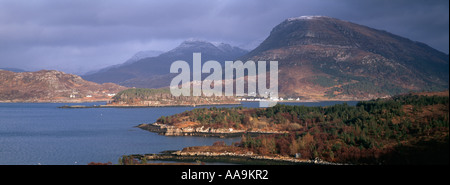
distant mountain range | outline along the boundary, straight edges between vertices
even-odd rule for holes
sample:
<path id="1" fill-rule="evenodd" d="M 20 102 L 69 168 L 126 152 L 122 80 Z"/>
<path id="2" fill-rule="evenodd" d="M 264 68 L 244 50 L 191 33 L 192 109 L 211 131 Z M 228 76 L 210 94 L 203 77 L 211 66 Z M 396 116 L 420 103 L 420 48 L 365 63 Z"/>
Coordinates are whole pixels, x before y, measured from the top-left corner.
<path id="1" fill-rule="evenodd" d="M 304 99 L 367 99 L 393 95 L 410 91 L 438 91 L 448 89 L 449 84 L 449 56 L 422 43 L 410 40 L 390 33 L 349 22 L 333 18 L 321 16 L 304 16 L 287 19 L 272 29 L 269 36 L 256 48 L 240 59 L 244 61 L 273 60 L 279 61 L 279 91 L 282 96 L 300 96 Z"/>
<path id="2" fill-rule="evenodd" d="M 144 51 L 140 51 L 135 54 L 129 59 L 123 63 L 109 66 L 101 69 L 90 71 L 84 74 L 85 75 L 89 75 L 97 73 L 105 72 L 111 69 L 117 68 L 122 66 L 131 64 L 142 59 L 153 57 L 157 56 L 165 52 L 161 51 L 151 50 L 146 50 Z"/>
<path id="3" fill-rule="evenodd" d="M 213 44 L 207 41 L 193 40 L 188 40 L 168 52 L 148 51 L 139 52 L 130 59 L 122 64 L 107 67 L 98 71 L 84 75 L 82 79 L 78 76 L 55 71 L 24 72 L 22 70 L 6 68 L 0 69 L 0 100 L 16 100 L 38 101 L 64 97 L 68 97 L 75 88 L 81 96 L 96 94 L 99 98 L 103 93 L 98 94 L 99 89 L 109 89 L 108 92 L 114 93 L 129 87 L 152 88 L 168 87 L 173 77 L 178 74 L 169 74 L 170 65 L 177 60 L 183 60 L 192 65 L 193 52 L 202 52 L 202 61 L 215 60 L 223 64 L 225 60 L 258 61 L 279 61 L 279 96 L 284 97 L 299 97 L 304 100 L 356 100 L 378 98 L 413 91 L 441 91 L 449 88 L 449 55 L 434 49 L 425 44 L 407 39 L 384 31 L 333 18 L 322 16 L 303 16 L 287 19 L 275 27 L 267 38 L 256 48 L 250 52 L 227 44 Z M 116 83 L 98 85 L 107 82 Z M 10 71 L 22 72 L 16 73 Z"/>
<path id="4" fill-rule="evenodd" d="M 83 76 L 85 79 L 99 83 L 111 82 L 130 87 L 139 87 L 152 88 L 167 87 L 175 74 L 168 74 L 171 63 L 177 60 L 183 60 L 191 64 L 193 52 L 202 52 L 202 62 L 209 60 L 216 60 L 222 63 L 226 60 L 259 61 L 267 61 L 274 60 L 279 61 L 279 95 L 284 96 L 318 100 L 337 99 L 368 99 L 389 96 L 410 91 L 439 91 L 448 89 L 449 77 L 449 56 L 422 43 L 410 40 L 384 31 L 329 17 L 321 16 L 302 16 L 287 19 L 275 27 L 267 38 L 256 48 L 249 52 L 242 49 L 225 44 L 215 45 L 205 41 L 189 40 L 172 50 L 154 57 L 143 58 L 137 61 Z"/>
<path id="5" fill-rule="evenodd" d="M 110 82 L 129 87 L 150 88 L 157 88 L 169 86 L 171 80 L 174 75 L 169 73 L 171 64 L 175 61 L 179 60 L 183 60 L 191 64 L 193 59 L 193 52 L 202 52 L 202 61 L 215 60 L 223 63 L 226 60 L 234 60 L 242 56 L 249 51 L 223 43 L 215 45 L 207 41 L 195 40 L 186 40 L 177 47 L 169 51 L 154 57 L 143 57 L 142 59 L 132 62 L 127 62 L 119 66 L 103 70 L 96 73 L 88 74 L 83 76 L 84 79 L 95 82 L 100 83 Z"/>
<path id="6" fill-rule="evenodd" d="M 35 72 L 15 72 L 3 70 L 0 70 L 0 102 L 74 102 L 97 101 L 103 101 L 110 100 L 117 93 L 128 88 L 111 83 L 99 84 L 84 80 L 79 76 L 58 71 L 52 70 L 43 70 Z"/>

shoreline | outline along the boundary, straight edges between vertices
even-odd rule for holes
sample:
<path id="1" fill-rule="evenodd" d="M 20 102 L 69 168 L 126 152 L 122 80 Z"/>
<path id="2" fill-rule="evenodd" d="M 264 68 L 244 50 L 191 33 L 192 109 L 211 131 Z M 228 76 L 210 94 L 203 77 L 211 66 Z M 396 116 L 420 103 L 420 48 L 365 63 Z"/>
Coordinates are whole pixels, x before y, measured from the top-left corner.
<path id="1" fill-rule="evenodd" d="M 341 102 L 358 101 L 368 101 L 372 99 L 328 99 L 326 100 L 322 99 L 318 99 L 316 100 L 312 99 L 310 100 L 279 100 L 276 102 L 281 103 L 285 102 L 292 103 L 311 103 L 328 102 Z M 259 101 L 253 100 L 242 100 L 239 102 L 260 102 L 269 101 L 267 100 Z"/>
<path id="2" fill-rule="evenodd" d="M 58 107 L 59 108 L 145 108 L 164 107 L 194 107 L 203 106 L 222 105 L 241 105 L 240 101 L 239 103 L 222 103 L 202 104 L 171 104 L 163 105 L 165 104 L 155 105 L 96 105 L 92 106 L 76 105 L 66 105 Z"/>
<path id="3" fill-rule="evenodd" d="M 221 128 L 217 129 L 200 127 L 192 128 L 194 127 L 188 127 L 180 128 L 157 123 L 151 124 L 141 124 L 135 127 L 148 131 L 156 133 L 160 135 L 169 136 L 190 136 L 211 137 L 228 138 L 237 137 L 241 137 L 242 135 L 255 136 L 266 135 L 279 134 L 283 134 L 288 132 L 282 131 L 254 131 L 238 130 L 234 130 L 227 128 Z"/>
<path id="4" fill-rule="evenodd" d="M 107 99 L 99 99 L 101 100 L 96 100 L 80 101 L 74 100 L 76 101 L 60 101 L 56 100 L 34 101 L 14 101 L 6 100 L 8 101 L 1 100 L 0 103 L 87 103 L 102 102 L 106 102 L 111 101 L 110 99 L 106 100 Z"/>
<path id="5" fill-rule="evenodd" d="M 299 159 L 291 157 L 279 156 L 268 156 L 258 155 L 251 153 L 240 154 L 231 152 L 194 152 L 172 151 L 164 151 L 158 154 L 133 154 L 127 156 L 143 161 L 166 161 L 189 162 L 216 162 L 233 164 L 248 165 L 344 165 L 346 164 L 329 162 L 318 159 Z"/>
<path id="6" fill-rule="evenodd" d="M 112 100 L 113 99 L 101 99 L 97 100 L 72 100 L 74 101 L 66 100 L 53 100 L 31 101 L 33 100 L 27 101 L 4 100 L 0 100 L 0 103 L 82 103 L 103 102 L 108 102 Z M 239 101 L 239 103 L 223 103 L 213 104 L 194 104 L 196 105 L 187 104 L 177 105 L 179 104 L 173 105 L 150 105 L 152 106 L 146 105 L 104 105 L 102 106 L 121 107 L 155 107 L 176 106 L 197 106 L 218 105 L 237 105 L 242 103 L 240 102 L 263 102 L 265 101 L 261 101 L 243 100 L 244 101 Z M 332 99 L 326 100 L 320 99 L 318 100 L 287 100 L 277 101 L 278 103 L 282 103 L 286 102 L 289 103 L 310 103 L 331 102 L 339 102 L 360 101 L 368 101 L 372 99 Z"/>

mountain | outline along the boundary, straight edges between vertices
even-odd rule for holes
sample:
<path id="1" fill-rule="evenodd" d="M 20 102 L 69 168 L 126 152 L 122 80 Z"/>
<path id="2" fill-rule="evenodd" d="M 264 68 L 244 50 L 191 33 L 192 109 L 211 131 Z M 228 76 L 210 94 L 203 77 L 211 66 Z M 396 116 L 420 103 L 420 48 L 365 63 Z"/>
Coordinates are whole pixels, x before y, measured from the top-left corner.
<path id="1" fill-rule="evenodd" d="M 322 16 L 303 16 L 287 19 L 275 27 L 267 38 L 256 48 L 241 58 L 242 61 L 252 60 L 257 61 L 261 60 L 266 61 L 275 60 L 279 62 L 279 93 L 283 96 L 299 96 L 305 99 L 366 99 L 389 96 L 410 91 L 418 91 L 429 90 L 438 91 L 448 89 L 449 77 L 449 56 L 423 43 L 418 42 L 384 31 L 333 18 Z"/>
<path id="2" fill-rule="evenodd" d="M 79 76 L 58 71 L 52 70 L 42 70 L 35 72 L 22 72 L 18 73 L 9 71 L 0 71 L 0 102 L 73 102 L 96 101 L 105 101 L 111 99 L 114 94 L 127 88 L 112 83 L 98 84 L 84 80 Z"/>
<path id="3" fill-rule="evenodd" d="M 85 75 L 89 75 L 93 74 L 107 71 L 111 69 L 120 67 L 121 66 L 131 64 L 142 59 L 147 58 L 154 57 L 159 55 L 163 53 L 163 51 L 150 50 L 146 50 L 144 51 L 140 51 L 135 54 L 129 59 L 123 63 L 121 64 L 112 65 L 101 69 L 90 71 L 84 74 Z"/>
<path id="4" fill-rule="evenodd" d="M 94 82 L 101 83 L 110 82 L 129 87 L 153 88 L 166 87 L 170 85 L 170 82 L 174 74 L 170 74 L 170 67 L 173 62 L 179 60 L 183 60 L 191 64 L 193 59 L 193 52 L 202 52 L 202 61 L 215 60 L 223 63 L 226 60 L 233 60 L 244 55 L 248 51 L 223 43 L 216 45 L 206 41 L 196 40 L 186 40 L 177 47 L 167 52 L 161 54 L 155 57 L 144 58 L 140 60 L 103 71 L 92 74 L 84 75 L 83 78 Z"/>
<path id="5" fill-rule="evenodd" d="M 165 53 L 162 51 L 150 50 L 146 50 L 144 51 L 140 51 L 133 55 L 132 57 L 122 64 L 123 65 L 131 64 L 142 59 L 153 57 L 159 56 L 160 54 Z"/>

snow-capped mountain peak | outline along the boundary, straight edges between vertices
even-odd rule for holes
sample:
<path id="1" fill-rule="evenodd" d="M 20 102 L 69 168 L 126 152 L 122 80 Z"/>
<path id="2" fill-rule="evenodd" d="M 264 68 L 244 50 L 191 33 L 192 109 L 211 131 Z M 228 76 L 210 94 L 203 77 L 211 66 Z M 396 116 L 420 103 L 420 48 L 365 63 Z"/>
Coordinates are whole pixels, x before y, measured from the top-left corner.
<path id="1" fill-rule="evenodd" d="M 325 17 L 327 16 L 315 15 L 308 15 L 310 16 L 306 16 L 294 17 L 286 19 L 289 21 L 302 20 L 309 20 L 319 18 Z"/>

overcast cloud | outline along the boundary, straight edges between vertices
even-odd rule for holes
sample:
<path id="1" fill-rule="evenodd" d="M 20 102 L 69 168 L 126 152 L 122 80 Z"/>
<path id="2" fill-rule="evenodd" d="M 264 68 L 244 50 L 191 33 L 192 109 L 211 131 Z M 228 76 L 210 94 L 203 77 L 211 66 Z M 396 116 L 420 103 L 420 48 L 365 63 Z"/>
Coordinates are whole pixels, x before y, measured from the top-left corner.
<path id="1" fill-rule="evenodd" d="M 305 15 L 325 15 L 388 31 L 413 40 L 422 42 L 445 53 L 449 54 L 449 0 L 443 0 L 313 0 L 309 1 L 289 0 L 274 1 L 264 0 L 169 0 L 165 1 L 131 0 L 79 0 L 75 1 L 57 0 L 0 0 L 0 67 L 13 67 L 27 70 L 54 69 L 72 73 L 81 74 L 91 70 L 115 64 L 123 63 L 135 53 L 142 50 L 158 50 L 167 51 L 177 46 L 184 40 L 191 38 L 227 43 L 247 49 L 252 49 L 267 37 L 272 28 L 287 18 Z"/>

